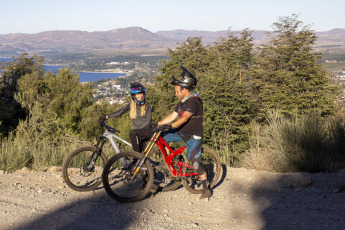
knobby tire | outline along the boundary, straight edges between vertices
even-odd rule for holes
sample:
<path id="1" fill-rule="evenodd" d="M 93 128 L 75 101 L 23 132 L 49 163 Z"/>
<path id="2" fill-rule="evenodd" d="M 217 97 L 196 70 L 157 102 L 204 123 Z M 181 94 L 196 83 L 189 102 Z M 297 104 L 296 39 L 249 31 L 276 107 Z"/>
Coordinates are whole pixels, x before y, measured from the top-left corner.
<path id="1" fill-rule="evenodd" d="M 147 159 L 142 166 L 140 171 L 138 175 L 134 181 L 129 180 L 128 177 L 130 176 L 136 161 L 137 162 L 143 157 L 142 154 L 132 151 L 126 151 L 115 155 L 107 162 L 104 168 L 102 176 L 103 180 L 103 184 L 106 191 L 109 196 L 117 201 L 122 203 L 126 203 L 133 202 L 141 200 L 146 197 L 151 190 L 154 178 L 154 173 L 151 164 Z M 125 165 L 123 165 L 123 161 L 125 161 Z"/>
<path id="2" fill-rule="evenodd" d="M 73 151 L 70 155 L 68 155 L 64 162 L 63 167 L 63 179 L 67 185 L 67 186 L 76 191 L 83 192 L 89 191 L 97 188 L 102 182 L 102 176 L 103 168 L 107 161 L 106 155 L 102 152 L 98 159 L 94 168 L 86 166 L 86 161 L 90 158 L 91 154 L 95 152 L 96 148 L 92 146 L 86 146 L 77 149 Z"/>
<path id="3" fill-rule="evenodd" d="M 202 154 L 203 162 L 206 168 L 207 175 L 207 179 L 209 182 L 209 188 L 212 189 L 217 183 L 220 177 L 221 169 L 221 162 L 219 157 L 215 151 L 207 147 L 203 147 L 203 152 Z M 202 193 L 202 186 L 198 176 L 190 176 L 192 177 L 187 177 L 182 180 L 183 185 L 186 190 L 193 194 L 198 194 Z M 185 168 L 184 172 L 191 172 L 191 170 L 186 170 Z"/>

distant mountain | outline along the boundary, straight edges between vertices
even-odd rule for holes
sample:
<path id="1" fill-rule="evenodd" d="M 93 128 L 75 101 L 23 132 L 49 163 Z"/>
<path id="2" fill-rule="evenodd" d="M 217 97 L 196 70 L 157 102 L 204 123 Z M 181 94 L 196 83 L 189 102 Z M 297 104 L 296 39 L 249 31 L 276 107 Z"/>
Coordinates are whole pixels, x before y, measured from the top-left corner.
<path id="1" fill-rule="evenodd" d="M 11 55 L 25 52 L 42 55 L 56 53 L 90 52 L 101 51 L 124 50 L 164 50 L 176 47 L 177 43 L 185 42 L 188 37 L 201 37 L 205 44 L 211 44 L 219 40 L 219 38 L 227 36 L 227 31 L 219 31 L 213 32 L 209 31 L 187 30 L 159 31 L 154 33 L 139 27 L 130 27 L 128 28 L 116 29 L 108 31 L 90 32 L 82 31 L 48 31 L 35 34 L 25 34 L 21 33 L 13 34 L 4 34 L 0 35 L 0 56 L 11 54 Z M 333 29 L 333 30 L 322 32 L 315 32 L 318 37 L 317 44 L 321 46 L 328 46 L 341 45 L 345 44 L 345 29 Z M 264 31 L 253 31 L 254 44 L 263 44 L 267 38 Z M 241 31 L 231 31 L 237 35 Z"/>
<path id="2" fill-rule="evenodd" d="M 10 53 L 33 52 L 37 53 L 54 52 L 62 53 L 67 52 L 88 52 L 104 50 L 125 49 L 165 49 L 168 47 L 173 47 L 176 42 L 139 27 L 129 27 L 131 28 L 117 29 L 108 31 L 98 32 L 72 31 L 50 31 L 33 34 L 9 34 L 0 36 L 0 55 L 3 53 Z"/>
<path id="3" fill-rule="evenodd" d="M 189 37 L 201 37 L 203 42 L 206 44 L 212 44 L 217 41 L 218 41 L 220 37 L 226 37 L 228 33 L 228 31 L 226 30 L 213 32 L 209 31 L 189 30 L 175 30 L 171 31 L 159 31 L 155 33 L 161 36 L 165 37 L 178 42 L 184 42 Z M 254 42 L 255 44 L 259 44 L 265 41 L 266 36 L 266 32 L 264 31 L 253 31 L 252 36 L 253 34 Z M 239 35 L 241 31 L 232 31 L 235 35 Z"/>
<path id="4" fill-rule="evenodd" d="M 341 29 L 337 28 L 329 31 L 321 32 L 316 32 L 317 38 L 318 36 L 317 43 L 317 44 L 322 45 L 345 45 L 345 29 Z"/>

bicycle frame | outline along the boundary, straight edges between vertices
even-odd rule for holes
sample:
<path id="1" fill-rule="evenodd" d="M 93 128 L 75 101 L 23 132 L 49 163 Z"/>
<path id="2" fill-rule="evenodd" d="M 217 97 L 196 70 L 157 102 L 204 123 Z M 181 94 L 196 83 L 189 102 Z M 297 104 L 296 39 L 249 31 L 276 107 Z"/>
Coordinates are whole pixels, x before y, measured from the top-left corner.
<path id="1" fill-rule="evenodd" d="M 177 156 L 182 154 L 182 153 L 186 147 L 185 145 L 176 150 L 173 150 L 164 140 L 161 136 L 162 131 L 157 131 L 159 132 L 155 132 L 150 140 L 150 142 L 147 146 L 144 152 L 144 156 L 137 164 L 134 171 L 133 170 L 133 174 L 132 178 L 134 178 L 144 161 L 148 158 L 149 158 L 151 151 L 155 143 L 160 149 L 161 155 L 163 156 L 164 160 L 173 176 L 178 177 L 182 177 L 195 176 L 199 174 L 195 172 L 191 173 L 183 173 L 182 168 L 183 167 L 184 167 L 195 170 L 195 168 L 194 167 L 190 165 L 180 161 L 178 162 L 179 172 L 173 167 L 172 162 L 173 158 Z M 170 152 L 168 156 L 165 147 L 167 147 Z"/>
<path id="2" fill-rule="evenodd" d="M 126 144 L 131 147 L 133 146 L 131 144 L 120 137 L 113 133 L 108 131 L 109 130 L 105 130 L 105 131 L 102 136 L 103 138 L 107 138 L 110 142 L 112 146 L 113 147 L 115 152 L 118 153 L 120 152 L 120 150 L 115 140 L 113 139 L 115 138 L 120 141 Z M 104 139 L 103 143 L 103 145 L 105 141 Z"/>
<path id="3" fill-rule="evenodd" d="M 106 129 L 105 129 L 104 133 L 100 136 L 95 146 L 96 148 L 96 152 L 91 155 L 86 165 L 89 165 L 92 161 L 92 168 L 94 164 L 94 163 L 100 155 L 100 153 L 101 153 L 106 140 L 107 139 L 109 140 L 116 154 L 120 153 L 120 149 L 114 138 L 126 144 L 131 147 L 133 146 L 131 144 L 115 134 Z M 121 159 L 122 162 L 125 166 L 125 160 Z"/>
<path id="4" fill-rule="evenodd" d="M 195 170 L 193 166 L 190 165 L 180 161 L 178 161 L 179 172 L 173 167 L 172 162 L 173 158 L 177 156 L 177 155 L 181 155 L 183 151 L 184 151 L 186 147 L 185 145 L 181 147 L 176 150 L 174 150 L 166 143 L 162 137 L 159 137 L 159 138 L 156 144 L 159 146 L 162 157 L 163 155 L 164 160 L 172 174 L 176 177 L 178 176 L 181 177 L 194 176 L 199 174 L 195 172 L 193 173 L 183 173 L 182 168 L 183 167 L 189 168 Z M 168 156 L 165 147 L 170 151 L 170 154 Z"/>

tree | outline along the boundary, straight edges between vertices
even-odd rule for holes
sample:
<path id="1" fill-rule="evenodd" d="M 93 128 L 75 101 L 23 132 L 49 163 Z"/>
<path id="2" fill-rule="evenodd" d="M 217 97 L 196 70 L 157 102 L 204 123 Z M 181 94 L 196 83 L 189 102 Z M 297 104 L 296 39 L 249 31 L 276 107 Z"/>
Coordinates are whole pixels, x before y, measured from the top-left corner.
<path id="1" fill-rule="evenodd" d="M 153 119 L 158 120 L 162 118 L 166 115 L 172 112 L 173 109 L 177 102 L 178 101 L 174 95 L 174 90 L 171 84 L 172 78 L 174 75 L 177 79 L 181 74 L 181 65 L 183 65 L 194 74 L 195 74 L 200 82 L 205 78 L 205 73 L 208 68 L 209 64 L 209 57 L 207 51 L 207 47 L 203 46 L 201 38 L 195 37 L 191 37 L 174 50 L 169 49 L 169 60 L 162 61 L 163 66 L 160 70 L 162 74 L 155 77 L 155 84 L 153 88 L 149 88 L 148 93 L 148 98 L 150 102 L 153 106 L 154 115 Z"/>
<path id="2" fill-rule="evenodd" d="M 209 55 L 212 60 L 210 63 L 206 83 L 202 88 L 201 94 L 204 101 L 204 132 L 207 137 L 212 137 L 219 135 L 228 136 L 223 141 L 222 145 L 231 146 L 232 151 L 237 152 L 241 152 L 245 149 L 248 138 L 246 126 L 251 120 L 254 115 L 252 95 L 250 90 L 251 78 L 250 69 L 254 58 L 252 53 L 253 47 L 251 31 L 243 30 L 237 37 L 229 30 L 227 37 L 222 38 L 214 46 L 209 49 Z M 210 145 L 213 140 L 209 139 L 205 139 Z"/>
<path id="3" fill-rule="evenodd" d="M 204 104 L 204 129 L 205 141 L 207 145 L 215 146 L 215 139 L 222 136 L 223 143 L 219 143 L 224 146 L 232 146 L 232 150 L 237 151 L 243 151 L 246 147 L 246 140 L 248 137 L 244 126 L 250 122 L 250 116 L 253 116 L 251 101 L 252 101 L 250 92 L 248 88 L 250 84 L 250 68 L 253 57 L 252 52 L 253 47 L 251 33 L 249 30 L 244 30 L 238 37 L 229 31 L 228 37 L 223 38 L 213 46 L 204 46 L 200 38 L 194 38 L 190 37 L 175 50 L 169 50 L 170 59 L 163 62 L 162 75 L 157 76 L 154 89 L 149 91 L 152 95 L 149 99 L 153 105 L 154 111 L 170 113 L 177 102 L 177 98 L 173 96 L 174 90 L 170 83 L 174 75 L 177 79 L 181 73 L 180 65 L 182 64 L 198 78 L 197 90 L 199 91 Z M 160 119 L 165 114 L 161 114 L 156 120 Z"/>
<path id="4" fill-rule="evenodd" d="M 1 112 L 0 115 L 0 134 L 7 135 L 9 131 L 13 130 L 18 124 L 19 119 L 24 119 L 26 115 L 25 110 L 21 108 L 20 104 L 15 100 L 14 96 L 18 91 L 18 82 L 20 78 L 27 74 L 30 74 L 37 71 L 40 75 L 44 73 L 43 64 L 44 58 L 36 56 L 28 57 L 26 53 L 23 53 L 21 56 L 14 58 L 13 62 L 0 63 L 0 107 Z"/>
<path id="5" fill-rule="evenodd" d="M 32 109 L 36 106 L 40 106 L 44 115 L 40 120 L 50 120 L 64 130 L 75 134 L 78 130 L 81 119 L 81 111 L 85 108 L 91 105 L 92 90 L 90 84 L 83 84 L 79 83 L 79 78 L 78 74 L 63 67 L 54 77 L 54 74 L 50 72 L 42 75 L 37 71 L 30 74 L 27 74 L 18 81 L 19 89 L 16 98 L 21 104 L 21 105 L 29 110 Z"/>
<path id="6" fill-rule="evenodd" d="M 285 114 L 290 115 L 294 113 L 307 113 L 313 110 L 320 109 L 323 115 L 332 114 L 335 110 L 334 102 L 337 89 L 331 86 L 330 82 L 329 75 L 317 61 L 320 57 L 320 54 L 312 52 L 312 47 L 315 43 L 316 37 L 314 31 L 310 30 L 308 26 L 304 26 L 296 14 L 289 17 L 280 17 L 278 22 L 273 24 L 274 32 L 270 34 L 270 40 L 259 52 L 258 58 L 253 73 L 254 77 L 253 90 L 259 99 L 258 103 L 260 111 L 259 117 L 263 117 L 268 110 L 278 108 Z"/>

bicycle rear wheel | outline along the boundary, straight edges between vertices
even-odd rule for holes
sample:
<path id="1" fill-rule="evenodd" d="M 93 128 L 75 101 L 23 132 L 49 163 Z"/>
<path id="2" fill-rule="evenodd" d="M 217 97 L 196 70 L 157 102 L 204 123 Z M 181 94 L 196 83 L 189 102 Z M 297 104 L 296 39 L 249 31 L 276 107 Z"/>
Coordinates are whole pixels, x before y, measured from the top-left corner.
<path id="1" fill-rule="evenodd" d="M 206 167 L 207 179 L 209 183 L 209 187 L 212 189 L 216 184 L 218 181 L 220 177 L 221 169 L 221 162 L 219 157 L 215 151 L 207 147 L 203 147 L 202 159 L 203 163 Z M 187 177 L 186 178 L 182 180 L 183 185 L 187 191 L 192 192 L 190 193 L 197 194 L 202 193 L 203 188 L 199 179 L 199 178 L 198 174 L 197 176 L 193 176 Z M 184 172 L 194 171 L 196 171 L 188 169 L 184 169 Z"/>
<path id="2" fill-rule="evenodd" d="M 68 155 L 63 165 L 63 178 L 67 185 L 67 186 L 76 191 L 80 191 L 80 192 L 93 190 L 99 186 L 102 182 L 102 176 L 103 168 L 107 161 L 107 159 L 104 153 L 97 157 L 97 159 L 94 163 L 94 159 L 96 156 L 96 148 L 92 146 L 85 146 L 77 149 Z"/>
<path id="3" fill-rule="evenodd" d="M 106 191 L 110 197 L 122 203 L 133 202 L 143 199 L 150 191 L 151 187 L 153 183 L 154 175 L 152 167 L 148 160 L 142 165 L 140 170 L 135 179 L 131 180 L 130 177 L 132 174 L 133 168 L 138 161 L 144 156 L 139 153 L 131 151 L 127 151 L 115 155 L 108 161 L 104 168 L 102 177 L 103 179 L 103 184 Z"/>

